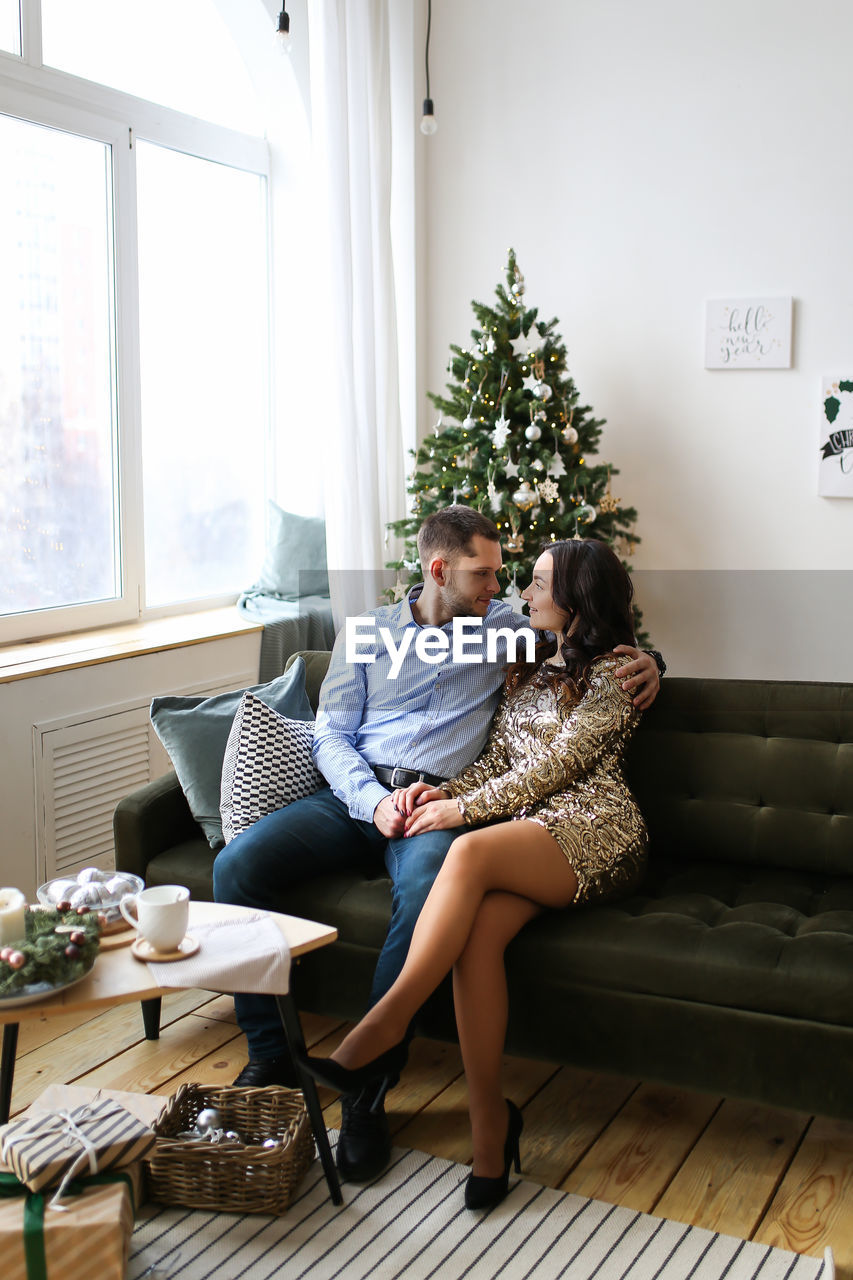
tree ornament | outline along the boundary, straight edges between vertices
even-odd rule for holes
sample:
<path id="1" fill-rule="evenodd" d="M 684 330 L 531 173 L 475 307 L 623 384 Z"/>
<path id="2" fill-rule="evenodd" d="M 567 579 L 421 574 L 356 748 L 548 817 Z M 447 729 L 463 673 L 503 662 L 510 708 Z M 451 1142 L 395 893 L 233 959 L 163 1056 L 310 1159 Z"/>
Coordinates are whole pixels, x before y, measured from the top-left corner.
<path id="1" fill-rule="evenodd" d="M 525 436 L 528 441 L 536 442 L 542 437 L 542 430 L 535 422 L 531 422 L 529 426 L 525 430 Z"/>
<path id="2" fill-rule="evenodd" d="M 528 510 L 538 503 L 538 495 L 527 480 L 524 480 L 517 490 L 512 495 L 512 500 L 521 510 Z"/>
<path id="3" fill-rule="evenodd" d="M 514 268 L 514 281 L 510 290 L 510 295 L 517 301 L 525 294 L 525 288 L 524 277 L 517 265 Z"/>
<path id="4" fill-rule="evenodd" d="M 504 473 L 507 478 L 518 478 L 519 474 L 518 466 L 512 459 L 511 455 L 510 455 L 504 467 Z"/>
<path id="5" fill-rule="evenodd" d="M 608 475 L 607 488 L 605 493 L 599 501 L 599 511 L 604 514 L 612 514 L 618 510 L 621 499 L 613 497 L 611 489 L 611 470 L 608 466 Z"/>
<path id="6" fill-rule="evenodd" d="M 509 518 L 510 522 L 511 534 L 509 538 L 504 539 L 503 544 L 505 550 L 510 553 L 523 552 L 524 548 L 524 542 L 523 538 L 520 534 L 520 523 L 518 515 L 514 512 L 510 512 Z"/>
<path id="7" fill-rule="evenodd" d="M 595 507 L 585 502 L 575 511 L 576 518 L 581 524 L 589 525 L 595 521 L 597 513 Z"/>
<path id="8" fill-rule="evenodd" d="M 496 514 L 500 511 L 502 504 L 502 495 L 495 485 L 493 476 L 490 476 L 487 483 L 487 495 L 492 512 Z"/>
<path id="9" fill-rule="evenodd" d="M 463 429 L 469 432 L 475 431 L 477 427 L 477 422 L 470 412 L 461 424 Z"/>
<path id="10" fill-rule="evenodd" d="M 510 425 L 502 409 L 501 416 L 497 421 L 491 433 L 491 436 L 494 447 L 499 450 L 503 448 L 510 434 Z"/>
<path id="11" fill-rule="evenodd" d="M 559 487 L 552 479 L 548 478 L 540 482 L 538 486 L 538 491 L 541 497 L 546 503 L 551 504 L 556 501 L 559 495 Z"/>
<path id="12" fill-rule="evenodd" d="M 503 597 L 514 613 L 522 614 L 525 602 L 518 589 L 517 584 L 517 574 L 514 572 L 509 586 Z"/>
<path id="13" fill-rule="evenodd" d="M 548 384 L 539 380 L 532 388 L 533 394 L 539 400 L 546 402 L 551 398 L 552 391 Z"/>
<path id="14" fill-rule="evenodd" d="M 541 458 L 537 457 L 531 461 L 530 465 L 532 469 L 538 473 L 544 471 L 544 463 Z"/>
<path id="15" fill-rule="evenodd" d="M 561 434 L 564 441 L 569 444 L 573 444 L 577 443 L 579 436 L 577 430 L 570 423 L 562 430 Z"/>
<path id="16" fill-rule="evenodd" d="M 565 468 L 555 437 L 555 451 L 550 465 L 548 469 L 548 475 L 553 478 L 557 479 L 567 474 Z"/>
<path id="17" fill-rule="evenodd" d="M 534 388 L 538 382 L 536 375 L 532 371 L 522 379 L 522 385 L 524 389 L 533 393 Z"/>
<path id="18" fill-rule="evenodd" d="M 470 476 L 466 476 L 461 487 L 460 486 L 459 493 L 465 497 L 470 497 L 473 491 Z"/>

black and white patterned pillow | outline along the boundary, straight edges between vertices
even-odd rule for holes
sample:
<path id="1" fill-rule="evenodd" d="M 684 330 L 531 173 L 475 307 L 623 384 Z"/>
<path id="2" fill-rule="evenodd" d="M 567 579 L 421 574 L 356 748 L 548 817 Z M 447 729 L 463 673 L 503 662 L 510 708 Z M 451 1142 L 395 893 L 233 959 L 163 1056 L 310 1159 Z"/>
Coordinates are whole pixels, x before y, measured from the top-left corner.
<path id="1" fill-rule="evenodd" d="M 314 729 L 313 723 L 286 718 L 247 690 L 243 696 L 233 722 L 225 752 L 221 784 L 220 808 L 225 844 L 266 815 L 318 790 L 325 785 L 325 780 L 314 765 L 311 757 Z"/>

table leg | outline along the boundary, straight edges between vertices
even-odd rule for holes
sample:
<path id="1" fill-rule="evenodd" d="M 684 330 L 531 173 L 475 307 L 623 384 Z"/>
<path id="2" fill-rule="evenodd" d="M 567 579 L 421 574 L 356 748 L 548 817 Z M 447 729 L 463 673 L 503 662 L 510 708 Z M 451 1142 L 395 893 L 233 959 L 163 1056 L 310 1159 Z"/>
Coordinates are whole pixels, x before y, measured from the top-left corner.
<path id="1" fill-rule="evenodd" d="M 342 1204 L 342 1196 L 336 1167 L 332 1155 L 315 1081 L 299 1064 L 297 1055 L 305 1050 L 305 1041 L 298 1012 L 292 994 L 275 996 L 290 1051 L 294 1058 L 319 1154 L 333 1203 Z"/>
<path id="2" fill-rule="evenodd" d="M 4 1124 L 8 1122 L 10 1114 L 19 1024 L 7 1023 L 4 1027 L 3 1032 L 2 1055 L 0 1055 L 0 1123 Z"/>
<path id="3" fill-rule="evenodd" d="M 141 1001 L 145 1037 L 149 1040 L 155 1040 L 159 1039 L 162 998 L 158 997 Z"/>

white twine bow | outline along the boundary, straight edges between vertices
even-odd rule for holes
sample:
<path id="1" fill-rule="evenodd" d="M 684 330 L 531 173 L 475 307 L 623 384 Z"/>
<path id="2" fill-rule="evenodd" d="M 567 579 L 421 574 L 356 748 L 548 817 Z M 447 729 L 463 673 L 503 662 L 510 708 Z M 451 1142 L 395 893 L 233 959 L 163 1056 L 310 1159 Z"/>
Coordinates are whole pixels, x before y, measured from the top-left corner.
<path id="1" fill-rule="evenodd" d="M 82 1148 L 79 1158 L 74 1162 L 65 1175 L 49 1203 L 50 1208 L 65 1211 L 70 1207 L 59 1203 L 64 1197 L 68 1185 L 80 1171 L 84 1164 L 88 1162 L 89 1174 L 94 1175 L 98 1171 L 97 1148 L 90 1138 L 80 1129 L 71 1112 L 66 1109 L 56 1109 L 50 1113 L 50 1120 L 63 1122 L 59 1132 L 69 1146 L 76 1140 Z M 11 1145 L 32 1140 L 32 1131 L 8 1136 L 5 1145 Z"/>

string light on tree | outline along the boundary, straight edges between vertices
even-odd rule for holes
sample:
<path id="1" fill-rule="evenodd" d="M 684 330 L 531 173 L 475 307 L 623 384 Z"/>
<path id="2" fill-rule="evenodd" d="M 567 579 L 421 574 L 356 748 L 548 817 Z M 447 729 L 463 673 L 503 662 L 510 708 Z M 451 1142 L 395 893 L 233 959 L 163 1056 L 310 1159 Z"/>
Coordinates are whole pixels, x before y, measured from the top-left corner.
<path id="1" fill-rule="evenodd" d="M 505 569 L 525 586 L 544 538 L 594 537 L 616 546 L 623 556 L 634 548 L 636 512 L 613 496 L 610 480 L 617 470 L 596 460 L 603 424 L 582 401 L 567 366 L 567 353 L 555 319 L 540 322 L 537 310 L 525 303 L 525 280 L 510 249 L 503 282 L 498 284 L 493 304 L 471 303 L 476 323 L 465 343 L 451 346 L 445 394 L 429 393 L 439 416 L 429 440 L 416 451 L 408 491 L 419 508 L 390 527 L 405 539 L 404 557 L 394 568 L 415 560 L 415 536 L 422 519 L 449 502 L 451 494 L 500 520 Z"/>

